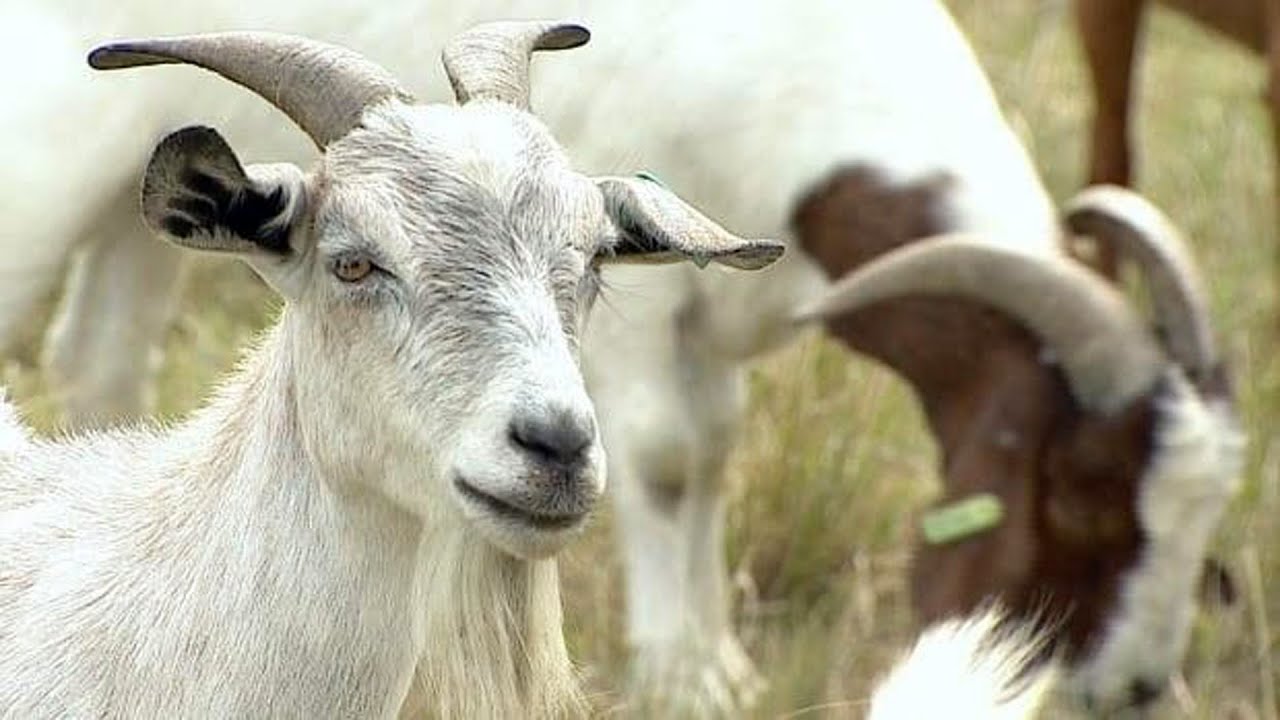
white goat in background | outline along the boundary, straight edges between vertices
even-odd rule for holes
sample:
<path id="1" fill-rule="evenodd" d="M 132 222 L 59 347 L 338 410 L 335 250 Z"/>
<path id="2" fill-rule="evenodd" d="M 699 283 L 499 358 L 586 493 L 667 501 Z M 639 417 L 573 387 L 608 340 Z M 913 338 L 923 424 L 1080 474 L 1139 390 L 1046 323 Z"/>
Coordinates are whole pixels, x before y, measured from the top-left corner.
<path id="1" fill-rule="evenodd" d="M 0 31 L 0 60 L 31 72 L 4 77 L 7 131 L 0 136 L 9 208 L 0 217 L 1 333 L 11 331 L 55 279 L 76 242 L 84 247 L 48 348 L 49 368 L 75 421 L 140 413 L 150 355 L 168 319 L 179 257 L 148 238 L 129 206 L 144 150 L 159 134 L 188 120 L 216 118 L 238 148 L 296 157 L 302 146 L 251 102 L 217 88 L 192 92 L 185 77 L 118 79 L 90 86 L 72 58 L 101 33 L 177 32 L 239 26 L 299 31 L 362 49 L 406 78 L 438 70 L 437 55 L 447 37 L 475 21 L 500 17 L 578 16 L 591 23 L 598 39 L 571 63 L 543 63 L 532 104 L 564 144 L 575 166 L 597 174 L 646 168 L 736 232 L 795 240 L 792 251 L 770 272 L 751 277 L 681 267 L 608 269 L 616 299 L 594 313 L 583 339 L 584 370 L 609 456 L 627 577 L 628 640 L 635 651 L 636 685 L 697 708 L 728 711 L 749 703 L 761 684 L 732 631 L 722 541 L 726 501 L 720 476 L 743 406 L 742 369 L 747 361 L 793 336 L 792 312 L 824 291 L 832 267 L 819 267 L 796 220 L 889 245 L 935 232 L 964 230 L 1029 252 L 1058 254 L 1060 231 L 1054 209 L 1024 150 L 1005 121 L 973 52 L 937 0 L 671 0 L 592 2 L 581 0 L 452 0 L 430 3 L 277 0 L 251 11 L 230 3 L 204 3 L 185 13 L 174 0 L 130 0 L 87 7 L 66 1 L 16 13 Z M 1119 687 L 1150 669 L 1148 660 L 1110 672 Z M 423 97 L 442 98 L 442 77 L 423 82 Z M 829 191 L 824 211 L 814 212 L 814 196 Z M 1179 658 L 1156 658 L 1167 670 Z M 56 132 L 56 143 L 32 142 Z"/>
<path id="2" fill-rule="evenodd" d="M 145 171 L 141 206 L 148 225 L 180 246 L 237 254 L 288 301 L 282 316 L 209 405 L 170 430 L 138 428 L 49 442 L 29 440 L 7 415 L 9 441 L 0 454 L 0 713 L 7 717 L 390 717 L 427 710 L 440 717 L 549 717 L 580 708 L 563 638 L 554 553 L 579 529 L 604 487 L 603 457 L 593 413 L 576 360 L 577 338 L 604 262 L 698 258 L 758 269 L 781 255 L 781 243 L 735 239 L 651 181 L 577 175 L 547 129 L 526 111 L 529 52 L 585 43 L 586 29 L 569 24 L 504 23 L 475 29 L 453 40 L 443 55 L 461 105 L 420 105 L 379 67 L 345 49 L 279 34 L 230 33 L 112 44 L 95 50 L 90 62 L 105 69 L 174 62 L 201 65 L 263 95 L 298 123 L 324 152 L 310 174 L 288 164 L 243 166 L 221 135 L 206 126 L 181 129 L 162 140 Z"/>

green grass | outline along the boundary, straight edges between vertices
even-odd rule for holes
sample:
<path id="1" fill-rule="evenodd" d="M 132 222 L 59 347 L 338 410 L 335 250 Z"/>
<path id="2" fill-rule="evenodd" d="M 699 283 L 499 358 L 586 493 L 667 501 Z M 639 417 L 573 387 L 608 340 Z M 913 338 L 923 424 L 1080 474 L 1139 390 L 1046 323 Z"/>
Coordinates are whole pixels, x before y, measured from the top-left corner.
<path id="1" fill-rule="evenodd" d="M 815 337 L 761 362 L 751 375 L 752 401 L 739 446 L 728 469 L 733 494 L 728 549 L 735 582 L 740 633 L 772 685 L 755 716 L 841 717 L 858 714 L 873 682 L 910 638 L 912 629 L 905 584 L 908 541 L 916 512 L 936 489 L 936 453 L 907 389 L 896 377 Z M 1184 674 L 1184 690 L 1159 706 L 1158 718 L 1275 718 L 1274 691 L 1279 684 L 1280 574 L 1280 376 L 1274 315 L 1277 268 L 1268 117 L 1260 101 L 1266 78 L 1259 61 L 1170 14 L 1157 11 L 1150 22 L 1141 82 L 1139 186 L 1189 233 L 1208 279 L 1218 328 L 1236 372 L 1238 397 L 1251 440 L 1244 489 L 1219 534 L 1217 548 L 1245 589 L 1237 606 L 1203 613 Z M 1028 144 L 1055 198 L 1066 199 L 1082 182 L 1088 97 L 1072 26 L 1062 4 L 1021 0 L 951 0 L 949 4 L 974 42 L 1014 126 Z M 162 412 L 175 415 L 194 406 L 254 332 L 274 315 L 276 304 L 246 270 L 226 262 L 198 265 L 168 345 L 159 394 Z M 624 668 L 620 580 L 606 511 L 564 562 L 567 628 L 571 644 L 603 706 L 611 705 Z M 50 426 L 53 407 L 28 357 L 6 366 L 5 381 L 39 424 Z"/>

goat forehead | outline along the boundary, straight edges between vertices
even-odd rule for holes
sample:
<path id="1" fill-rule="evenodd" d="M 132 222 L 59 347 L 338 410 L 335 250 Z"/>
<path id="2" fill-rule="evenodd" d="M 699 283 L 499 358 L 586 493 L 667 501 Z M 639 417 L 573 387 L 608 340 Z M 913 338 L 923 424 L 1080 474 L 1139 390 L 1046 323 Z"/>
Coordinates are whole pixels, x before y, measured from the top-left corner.
<path id="1" fill-rule="evenodd" d="M 364 126 L 330 148 L 325 165 L 327 185 L 336 204 L 344 207 L 343 216 L 354 216 L 375 225 L 396 224 L 400 232 L 386 233 L 405 240 L 405 251 L 427 259 L 443 253 L 482 254 L 499 257 L 513 254 L 545 260 L 571 247 L 587 251 L 595 242 L 603 212 L 602 198 L 592 182 L 571 170 L 562 151 L 535 117 L 498 103 L 480 103 L 463 107 L 390 105 L 365 117 Z"/>

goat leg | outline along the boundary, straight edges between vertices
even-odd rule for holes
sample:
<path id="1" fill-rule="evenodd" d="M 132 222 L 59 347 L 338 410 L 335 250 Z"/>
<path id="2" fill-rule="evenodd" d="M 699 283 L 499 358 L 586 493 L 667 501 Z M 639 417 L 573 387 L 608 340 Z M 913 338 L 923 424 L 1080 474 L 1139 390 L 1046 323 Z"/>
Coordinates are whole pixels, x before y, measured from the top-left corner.
<path id="1" fill-rule="evenodd" d="M 1266 26 L 1266 60 L 1268 67 L 1268 91 L 1267 96 L 1271 117 L 1275 158 L 1275 164 L 1273 170 L 1273 191 L 1274 195 L 1273 212 L 1276 219 L 1276 227 L 1280 230 L 1280 0 L 1264 0 L 1264 15 Z M 1280 245 L 1272 249 L 1273 265 L 1273 275 L 1280 284 Z M 1276 329 L 1280 332 L 1280 298 L 1278 298 L 1276 311 Z M 1280 232 L 1276 235 L 1280 239 Z"/>
<path id="2" fill-rule="evenodd" d="M 1089 184 L 1110 183 L 1128 186 L 1131 181 L 1131 150 L 1129 142 L 1129 118 L 1135 44 L 1143 0 L 1075 0 L 1076 18 L 1092 86 L 1095 103 L 1089 163 Z M 1116 249 L 1103 245 L 1098 248 L 1096 263 L 1099 269 L 1109 277 L 1116 278 L 1118 261 Z"/>

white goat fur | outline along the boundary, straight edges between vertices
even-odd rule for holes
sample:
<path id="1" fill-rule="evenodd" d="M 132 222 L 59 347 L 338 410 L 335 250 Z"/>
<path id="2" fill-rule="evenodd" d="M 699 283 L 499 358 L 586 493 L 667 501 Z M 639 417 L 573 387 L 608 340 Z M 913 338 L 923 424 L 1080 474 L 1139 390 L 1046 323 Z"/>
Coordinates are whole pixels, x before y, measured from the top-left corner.
<path id="1" fill-rule="evenodd" d="M 261 384 L 278 382 L 278 337 L 270 337 L 236 382 L 225 387 L 205 412 L 168 434 L 135 431 L 88 436 L 61 449 L 38 441 L 7 449 L 3 461 L 0 584 L 0 718 L 286 716 L 386 717 L 431 702 L 441 717 L 510 717 L 539 708 L 544 713 L 576 704 L 576 684 L 563 646 L 557 578 L 553 559 L 529 563 L 503 555 L 441 523 L 424 533 L 417 520 L 369 492 L 339 499 L 304 463 L 281 463 L 282 455 L 301 452 L 289 409 L 260 391 Z M 541 682 L 534 697 L 526 697 L 518 679 L 529 672 Z M 285 637 L 298 650 L 281 658 L 267 651 Z M 410 692 L 418 657 L 426 673 Z M 50 662 L 74 647 L 75 663 Z M 32 687 L 52 688 L 48 695 L 32 696 Z M 36 582 L 39 594 L 19 596 Z M 291 664 L 303 656 L 310 667 Z"/>
<path id="2" fill-rule="evenodd" d="M 926 629 L 908 653 L 877 686 L 873 694 L 868 720 L 945 717 L 957 720 L 1019 720 L 1034 717 L 1057 679 L 1058 667 L 1054 661 L 1035 662 L 1044 640 L 1019 627 L 1000 628 L 1001 612 L 990 607 L 968 618 L 948 620 Z"/>
<path id="3" fill-rule="evenodd" d="M 760 237 L 786 237 L 796 202 L 844 165 L 873 165 L 891 181 L 907 183 L 948 175 L 948 224 L 1035 252 L 1059 253 L 1055 211 L 1024 150 L 1004 119 L 976 59 L 941 4 L 931 0 L 817 0 L 803 4 L 765 0 L 656 0 L 647 3 L 558 0 L 475 0 L 382 4 L 335 0 L 322 11 L 297 0 L 276 2 L 251 11 L 220 2 L 177 13 L 173 0 L 129 0 L 99 11 L 64 1 L 67 18 L 47 19 L 65 8 L 30 10 L 1 30 L 5 66 L 28 69 L 5 77 L 7 131 L 0 138 L 13 205 L 0 218 L 0 240 L 9 251 L 0 260 L 0 332 L 10 332 L 55 275 L 76 240 L 89 243 L 51 340 L 50 363 L 78 414 L 139 412 L 147 353 L 165 324 L 177 265 L 172 251 L 144 238 L 129 198 L 140 158 L 160 131 L 190 120 L 216 122 L 248 156 L 300 157 L 303 140 L 244 93 L 170 69 L 92 79 L 80 65 L 84 48 L 103 37 L 251 26 L 300 32 L 355 47 L 403 78 L 421 98 L 440 99 L 447 90 L 437 59 L 443 40 L 474 21 L 499 17 L 580 17 L 592 28 L 594 41 L 571 59 L 549 57 L 536 60 L 533 104 L 582 171 L 600 173 L 646 168 L 734 232 Z M 757 277 L 671 266 L 650 271 L 616 266 L 605 275 L 614 295 L 595 310 L 584 343 L 585 371 L 608 452 L 628 577 L 628 629 L 640 674 L 665 691 L 722 706 L 747 701 L 760 684 L 732 633 L 721 544 L 725 501 L 718 477 L 742 409 L 741 368 L 749 359 L 791 337 L 790 312 L 822 291 L 826 280 L 794 247 L 777 267 Z M 654 496 L 680 496 L 672 507 L 659 506 Z"/>

